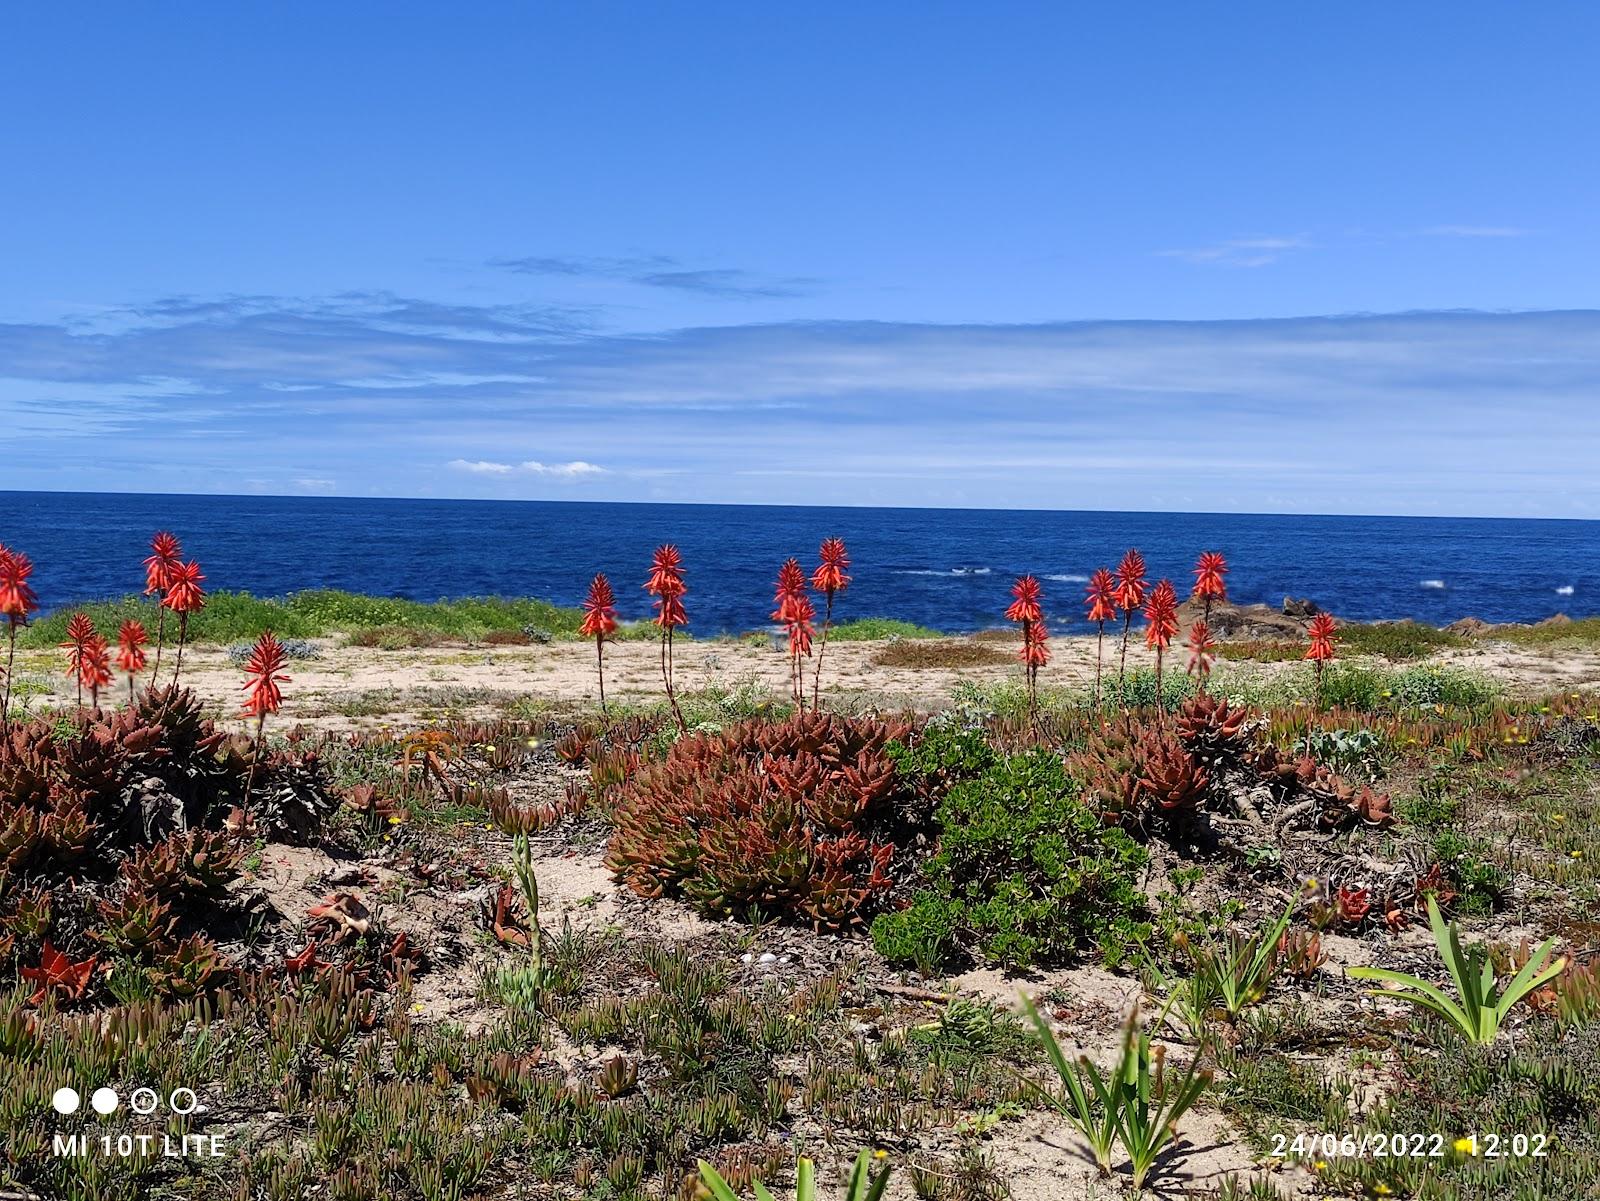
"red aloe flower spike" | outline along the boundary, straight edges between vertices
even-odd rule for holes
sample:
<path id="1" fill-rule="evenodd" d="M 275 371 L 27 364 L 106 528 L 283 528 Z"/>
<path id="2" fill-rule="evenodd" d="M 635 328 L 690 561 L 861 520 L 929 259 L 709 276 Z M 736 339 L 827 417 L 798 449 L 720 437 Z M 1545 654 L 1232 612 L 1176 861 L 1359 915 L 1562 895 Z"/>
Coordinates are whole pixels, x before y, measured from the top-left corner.
<path id="1" fill-rule="evenodd" d="M 804 682 L 801 658 L 810 654 L 814 608 L 808 594 L 806 577 L 797 559 L 790 558 L 781 565 L 775 590 L 776 609 L 771 617 L 785 625 L 787 629 L 791 696 L 799 710 L 804 708 Z"/>
<path id="2" fill-rule="evenodd" d="M 66 629 L 66 639 L 58 645 L 68 650 L 68 660 L 65 675 L 76 682 L 78 707 L 81 708 L 87 658 L 90 641 L 97 635 L 91 619 L 83 612 L 75 612 L 69 617 Z"/>
<path id="3" fill-rule="evenodd" d="M 1204 619 L 1197 621 L 1192 625 L 1187 642 L 1188 653 L 1188 672 L 1198 676 L 1201 690 L 1205 690 L 1207 680 L 1214 664 L 1217 645 Z"/>
<path id="4" fill-rule="evenodd" d="M 1191 596 L 1204 601 L 1204 620 L 1209 623 L 1212 601 L 1226 601 L 1225 577 L 1228 571 L 1226 560 L 1220 552 L 1206 551 L 1201 554 L 1194 570 L 1196 580 Z"/>
<path id="5" fill-rule="evenodd" d="M 681 733 L 687 733 L 687 726 L 678 703 L 673 683 L 673 631 L 688 623 L 682 600 L 687 590 L 683 579 L 681 555 L 673 544 L 664 544 L 654 551 L 651 572 L 644 589 L 659 599 L 653 603 L 658 615 L 653 620 L 661 630 L 661 668 L 668 700 Z"/>
<path id="6" fill-rule="evenodd" d="M 110 684 L 112 676 L 109 647 L 106 641 L 98 632 L 93 632 L 83 646 L 79 677 L 81 685 L 90 691 L 92 707 L 98 710 L 98 694 L 100 689 Z"/>
<path id="7" fill-rule="evenodd" d="M 1143 605 L 1146 587 L 1146 565 L 1142 555 L 1137 549 L 1130 549 L 1122 558 L 1115 572 L 1115 603 L 1124 614 L 1124 628 L 1122 636 L 1119 670 L 1119 685 L 1125 677 L 1126 655 L 1132 614 Z"/>
<path id="8" fill-rule="evenodd" d="M 148 635 L 141 621 L 130 619 L 121 624 L 118 634 L 118 650 L 116 661 L 119 668 L 128 678 L 130 702 L 134 699 L 134 679 L 147 665 L 147 657 L 143 648 L 148 644 Z"/>
<path id="9" fill-rule="evenodd" d="M 39 968 L 22 968 L 21 975 L 24 980 L 38 985 L 37 989 L 30 997 L 28 1003 L 37 1007 L 52 991 L 60 990 L 70 1000 L 82 1000 L 99 957 L 94 956 L 74 964 L 68 956 L 54 948 L 46 938 L 42 945 Z"/>
<path id="10" fill-rule="evenodd" d="M 175 685 L 181 672 L 181 662 L 189 617 L 204 608 L 204 592 L 199 583 L 206 578 L 201 572 L 197 561 L 176 564 L 171 570 L 168 589 L 161 602 L 162 607 L 179 613 L 179 639 L 173 681 Z"/>
<path id="11" fill-rule="evenodd" d="M 155 595 L 164 598 L 171 585 L 173 572 L 181 563 L 181 547 L 176 536 L 168 531 L 158 531 L 150 540 L 151 555 L 144 560 L 146 575 L 145 596 Z M 159 674 L 167 609 L 160 604 L 155 662 L 152 672 L 152 687 Z"/>
<path id="12" fill-rule="evenodd" d="M 595 639 L 596 644 L 600 702 L 603 715 L 607 712 L 604 684 L 604 643 L 618 628 L 614 593 L 607 577 L 602 573 L 597 573 L 591 582 L 587 597 L 582 604 L 585 615 L 579 631 L 581 637 Z"/>
<path id="13" fill-rule="evenodd" d="M 1178 630 L 1177 601 L 1175 590 L 1169 580 L 1161 580 L 1150 593 L 1144 611 L 1147 623 L 1145 644 L 1156 651 L 1157 662 L 1156 673 L 1157 708 L 1164 710 L 1164 696 L 1162 684 L 1164 654 Z"/>
<path id="14" fill-rule="evenodd" d="M 812 577 L 812 587 L 825 595 L 825 609 L 821 643 L 818 649 L 813 682 L 813 709 L 818 708 L 820 692 L 820 675 L 831 625 L 831 614 L 837 594 L 848 587 L 851 577 L 847 574 L 850 563 L 845 542 L 837 536 L 823 539 L 819 549 L 820 562 Z"/>
<path id="15" fill-rule="evenodd" d="M 1313 661 L 1316 675 L 1316 685 L 1319 707 L 1322 703 L 1323 689 L 1323 675 L 1325 664 L 1335 658 L 1335 643 L 1337 639 L 1337 626 L 1332 616 L 1326 613 L 1319 613 L 1313 618 L 1308 631 L 1310 644 L 1304 658 Z"/>
<path id="16" fill-rule="evenodd" d="M 1097 625 L 1096 666 L 1094 697 L 1094 708 L 1097 713 L 1100 703 L 1104 627 L 1106 622 L 1115 620 L 1117 612 L 1115 581 L 1110 571 L 1102 566 L 1093 572 L 1086 589 L 1087 609 L 1087 620 Z"/>
<path id="17" fill-rule="evenodd" d="M 1012 588 L 1013 602 L 1005 611 L 1006 619 L 1021 624 L 1022 646 L 1019 655 L 1025 666 L 1025 674 L 1029 692 L 1030 721 L 1037 721 L 1037 670 L 1048 661 L 1049 651 L 1041 604 L 1041 588 L 1038 580 L 1033 575 L 1024 575 L 1016 580 Z"/>
<path id="18" fill-rule="evenodd" d="M 33 565 L 27 555 L 0 544 L 0 616 L 7 618 L 8 636 L 8 649 L 3 696 L 0 696 L 0 726 L 8 719 L 17 627 L 27 624 L 29 616 L 38 608 L 37 598 L 27 581 L 33 570 Z"/>
<path id="19" fill-rule="evenodd" d="M 287 661 L 287 650 L 271 631 L 262 632 L 252 649 L 244 669 L 246 679 L 242 687 L 248 694 L 242 711 L 244 716 L 253 716 L 258 720 L 252 758 L 243 799 L 243 806 L 247 810 L 257 766 L 261 758 L 264 738 L 264 724 L 267 716 L 278 712 L 282 704 L 280 684 L 290 682 L 290 677 L 282 673 Z"/>

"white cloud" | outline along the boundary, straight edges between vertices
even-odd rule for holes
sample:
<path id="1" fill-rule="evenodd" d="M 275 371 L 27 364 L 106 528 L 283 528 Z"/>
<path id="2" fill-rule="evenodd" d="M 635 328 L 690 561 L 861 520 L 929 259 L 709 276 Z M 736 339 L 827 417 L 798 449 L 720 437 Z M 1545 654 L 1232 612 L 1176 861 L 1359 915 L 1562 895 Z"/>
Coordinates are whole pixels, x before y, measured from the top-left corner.
<path id="1" fill-rule="evenodd" d="M 571 478 L 604 473 L 605 469 L 597 465 L 579 460 L 558 464 L 548 464 L 531 460 L 523 462 L 520 466 L 522 470 L 535 474 Z"/>
<path id="2" fill-rule="evenodd" d="M 1209 246 L 1195 248 L 1160 251 L 1159 256 L 1177 258 L 1196 264 L 1241 267 L 1260 267 L 1276 261 L 1289 251 L 1308 247 L 1312 244 L 1302 236 L 1271 236 L 1232 239 Z"/>
<path id="3" fill-rule="evenodd" d="M 1521 228 L 1504 226 L 1445 225 L 1440 225 L 1421 230 L 1422 235 L 1429 236 L 1464 238 L 1518 238 L 1528 236 L 1530 231 Z"/>
<path id="4" fill-rule="evenodd" d="M 559 478 L 572 479 L 605 473 L 607 469 L 580 459 L 564 463 L 546 463 L 535 460 L 528 460 L 516 465 L 491 461 L 456 459 L 446 464 L 452 469 L 487 475 L 504 475 L 516 472 Z"/>

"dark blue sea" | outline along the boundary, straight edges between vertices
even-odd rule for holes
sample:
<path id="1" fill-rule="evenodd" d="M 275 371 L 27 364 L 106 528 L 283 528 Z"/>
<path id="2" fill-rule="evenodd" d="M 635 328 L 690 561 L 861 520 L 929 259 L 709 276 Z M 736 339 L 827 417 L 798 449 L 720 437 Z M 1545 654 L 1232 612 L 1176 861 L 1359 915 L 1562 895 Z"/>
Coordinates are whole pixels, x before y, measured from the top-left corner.
<path id="1" fill-rule="evenodd" d="M 0 492 L 0 538 L 35 560 L 37 589 L 46 610 L 140 590 L 149 534 L 170 527 L 205 570 L 208 588 L 248 591 L 265 597 L 320 586 L 423 600 L 487 594 L 535 596 L 575 606 L 596 570 L 611 576 L 624 616 L 649 615 L 643 584 L 653 546 L 674 541 L 685 557 L 691 630 L 705 635 L 767 626 L 777 566 L 792 554 L 811 570 L 821 537 L 843 536 L 851 552 L 853 582 L 835 617 L 890 616 L 954 632 L 1000 624 L 1013 577 L 1031 571 L 1044 582 L 1047 610 L 1062 629 L 1083 629 L 1083 583 L 1094 567 L 1113 564 L 1129 546 L 1142 549 L 1154 578 L 1169 576 L 1186 596 L 1197 552 L 1216 548 L 1228 557 L 1230 599 L 1279 605 L 1286 595 L 1308 597 L 1348 620 L 1407 618 L 1440 625 L 1468 615 L 1491 621 L 1536 621 L 1562 611 L 1573 616 L 1600 614 L 1600 521 L 845 508 L 38 493 Z"/>

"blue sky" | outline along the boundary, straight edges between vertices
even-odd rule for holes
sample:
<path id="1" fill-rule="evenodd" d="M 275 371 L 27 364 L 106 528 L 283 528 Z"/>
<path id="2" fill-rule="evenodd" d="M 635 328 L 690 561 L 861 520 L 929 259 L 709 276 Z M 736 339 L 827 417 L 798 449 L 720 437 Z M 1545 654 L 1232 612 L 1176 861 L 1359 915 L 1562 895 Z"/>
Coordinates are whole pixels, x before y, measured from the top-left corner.
<path id="1" fill-rule="evenodd" d="M 1590 4 L 1202 5 L 306 3 L 8 5 L 0 25 L 0 431 L 10 488 L 1111 508 L 1599 516 L 1600 162 L 1592 152 L 1600 11 Z"/>

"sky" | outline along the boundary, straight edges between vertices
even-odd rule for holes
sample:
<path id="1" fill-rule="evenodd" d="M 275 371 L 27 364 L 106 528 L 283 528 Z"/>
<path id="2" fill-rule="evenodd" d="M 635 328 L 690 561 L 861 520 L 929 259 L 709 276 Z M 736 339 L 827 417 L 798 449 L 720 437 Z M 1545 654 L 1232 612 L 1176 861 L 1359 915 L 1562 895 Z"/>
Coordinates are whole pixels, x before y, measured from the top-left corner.
<path id="1" fill-rule="evenodd" d="M 1594 155 L 1600 8 L 1586 3 L 1112 5 L 996 3 L 653 4 L 181 2 L 5 6 L 0 18 L 0 487 L 17 489 L 1117 509 L 1600 517 L 1600 156 Z"/>

